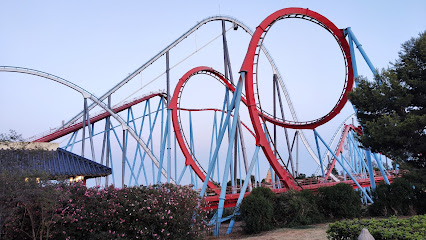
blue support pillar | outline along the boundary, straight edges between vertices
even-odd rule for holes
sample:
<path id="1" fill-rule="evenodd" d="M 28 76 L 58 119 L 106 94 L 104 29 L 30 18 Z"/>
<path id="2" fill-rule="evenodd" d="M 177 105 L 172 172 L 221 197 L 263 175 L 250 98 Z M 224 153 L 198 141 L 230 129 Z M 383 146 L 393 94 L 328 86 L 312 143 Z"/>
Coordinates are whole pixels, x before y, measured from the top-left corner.
<path id="1" fill-rule="evenodd" d="M 225 120 L 222 123 L 223 116 L 222 114 L 221 122 L 218 139 L 217 139 L 214 153 L 212 159 L 216 159 L 218 158 L 218 154 L 220 147 L 222 141 L 230 119 L 231 113 L 231 111 L 227 111 Z M 235 90 L 235 92 L 231 101 L 230 105 L 230 109 L 237 105 L 237 101 L 238 102 L 238 106 L 241 99 L 242 85 L 242 81 L 239 81 Z M 201 197 L 204 197 L 205 192 L 207 188 L 207 184 L 210 178 L 211 174 L 214 169 L 216 162 L 217 161 L 211 161 L 209 165 L 205 180 L 202 187 L 200 194 Z M 234 112 L 234 118 L 238 118 L 237 117 Z M 231 144 L 233 143 L 229 142 L 231 146 Z M 238 93 L 239 91 L 239 95 L 238 97 Z M 227 98 L 227 96 L 224 97 Z"/>
<path id="2" fill-rule="evenodd" d="M 323 179 L 325 177 L 323 164 L 321 156 L 319 144 L 318 141 L 317 132 L 314 128 L 314 133 L 316 145 L 318 153 L 318 155 L 320 162 L 321 170 Z M 325 178 L 324 180 L 326 180 Z"/>
<path id="3" fill-rule="evenodd" d="M 242 86 L 244 82 L 246 72 L 241 72 L 241 76 L 238 82 L 237 88 L 236 88 L 233 99 L 235 103 L 234 117 L 233 117 L 230 131 L 229 132 L 229 143 L 227 152 L 227 156 L 225 166 L 220 195 L 219 199 L 218 214 L 218 219 L 215 228 L 215 235 L 218 236 L 220 228 L 224 205 L 226 192 L 226 185 L 228 177 L 228 173 L 230 169 L 230 165 L 232 160 L 232 153 L 234 140 L 236 136 L 236 132 L 238 120 L 239 110 L 241 99 L 242 90 Z M 205 183 L 209 180 L 207 177 Z"/>
<path id="4" fill-rule="evenodd" d="M 248 184 L 250 181 L 251 173 L 255 165 L 258 160 L 258 154 L 260 147 L 261 146 L 256 146 L 255 153 L 254 151 L 253 157 L 248 170 L 245 178 L 244 183 L 240 191 L 239 198 L 238 198 L 234 212 L 234 215 L 238 214 L 239 208 L 244 196 L 248 186 Z M 230 223 L 228 227 L 227 234 L 229 234 L 231 233 L 235 222 L 235 218 L 232 218 Z"/>
<path id="5" fill-rule="evenodd" d="M 390 184 L 389 179 L 388 181 L 387 175 L 384 169 L 383 165 L 381 161 L 377 156 L 377 154 L 373 154 L 373 156 L 375 159 L 380 170 L 386 184 Z"/>
<path id="6" fill-rule="evenodd" d="M 351 39 L 355 44 L 361 54 L 372 72 L 374 75 L 375 77 L 377 74 L 376 70 L 375 68 L 368 57 L 361 45 L 353 33 L 350 27 L 346 29 L 346 30 Z"/>
<path id="7" fill-rule="evenodd" d="M 78 129 L 75 133 L 74 131 L 73 133 L 69 140 L 67 144 L 64 148 L 66 151 L 69 145 L 70 147 L 70 144 L 75 135 L 78 133 Z"/>
<path id="8" fill-rule="evenodd" d="M 115 130 L 111 124 L 111 129 L 112 129 L 117 141 L 117 142 L 119 145 L 121 151 L 124 152 L 124 147 L 120 142 L 119 138 Z M 124 153 L 123 158 L 124 162 L 128 164 L 129 168 L 131 167 L 131 166 L 127 158 Z M 136 180 L 136 176 L 133 173 L 132 171 L 131 173 L 131 177 L 135 178 Z M 124 182 L 122 184 L 124 187 Z M 125 138 L 122 139 L 125 141 Z M 125 134 L 124 132 L 123 134 Z"/>
<path id="9" fill-rule="evenodd" d="M 361 186 L 352 175 L 351 173 L 347 171 L 347 170 L 343 165 L 342 163 L 330 148 L 327 144 L 322 138 L 316 131 L 315 128 L 314 130 L 318 137 L 326 147 L 336 160 L 342 167 L 345 172 L 349 175 L 352 180 L 357 186 L 365 195 L 370 202 L 373 203 L 373 201 L 370 196 L 368 196 L 364 189 Z"/>
<path id="10" fill-rule="evenodd" d="M 73 140 L 69 151 L 72 152 L 74 145 L 76 141 L 76 136 L 77 138 L 78 132 L 80 130 L 78 130 L 74 133 L 76 133 Z"/>
<path id="11" fill-rule="evenodd" d="M 153 122 L 151 118 L 150 104 L 149 100 L 147 101 L 148 107 L 148 112 L 149 126 L 149 130 L 150 130 L 148 139 L 147 143 L 147 147 L 151 142 L 151 151 L 153 151 L 153 144 L 152 137 L 155 124 L 160 110 L 161 104 L 162 99 L 161 99 L 159 104 L 158 105 L 156 113 L 154 117 L 154 118 Z M 155 170 L 154 172 L 155 166 L 153 162 L 152 161 L 152 165 L 153 185 L 155 182 Z M 140 173 L 144 165 L 141 165 L 138 170 L 137 177 L 137 179 L 139 179 Z M 141 158 L 141 162 L 143 162 L 145 158 L 146 154 L 146 152 L 145 151 L 143 155 Z M 140 135 L 143 127 L 141 124 L 141 128 Z M 145 168 L 144 171 L 145 173 Z"/>
<path id="12" fill-rule="evenodd" d="M 217 120 L 216 115 L 216 110 L 214 113 L 214 118 L 213 122 L 212 133 L 210 145 L 209 160 L 209 165 L 211 161 L 216 161 L 213 159 L 212 158 L 213 144 L 215 140 L 214 134 L 215 132 Z M 214 171 L 212 171 L 212 180 L 214 177 Z"/>
<path id="13" fill-rule="evenodd" d="M 177 184 L 179 185 L 187 168 L 188 165 L 185 165 L 181 173 L 179 178 L 176 183 Z"/>
<path id="14" fill-rule="evenodd" d="M 348 41 L 350 49 L 352 63 L 353 69 L 355 80 L 355 86 L 357 86 L 358 82 L 357 80 L 358 76 L 357 66 L 356 61 L 355 53 L 353 45 L 352 34 L 349 34 L 348 29 L 350 30 L 350 26 L 349 28 L 345 29 L 345 35 L 346 33 L 348 37 Z"/>
<path id="15" fill-rule="evenodd" d="M 132 166 L 130 171 L 133 172 L 135 167 L 135 164 L 137 159 L 138 153 L 141 160 L 141 166 L 143 170 L 145 179 L 145 185 L 148 186 L 147 174 L 146 173 L 144 162 L 144 158 L 141 151 L 140 146 L 141 145 L 137 144 L 135 153 Z M 138 135 L 139 138 L 141 138 L 142 134 L 143 127 L 145 120 L 149 100 L 147 100 L 147 102 L 145 104 L 144 111 L 142 117 L 139 134 Z M 133 111 L 131 112 L 133 120 L 133 126 L 136 133 L 137 131 L 136 125 L 134 119 Z M 135 181 L 136 186 L 137 184 L 138 186 L 138 179 L 135 180 Z M 132 178 L 130 178 L 129 185 L 130 187 Z M 139 174 L 137 174 L 137 178 L 139 177 Z M 146 143 L 149 144 L 149 143 L 150 142 Z"/>
<path id="16" fill-rule="evenodd" d="M 371 158 L 371 154 L 370 150 L 366 149 L 368 150 L 365 150 L 365 152 L 368 168 L 369 175 L 371 188 L 374 189 L 375 189 L 376 186 L 375 185 L 374 173 L 373 170 Z"/>

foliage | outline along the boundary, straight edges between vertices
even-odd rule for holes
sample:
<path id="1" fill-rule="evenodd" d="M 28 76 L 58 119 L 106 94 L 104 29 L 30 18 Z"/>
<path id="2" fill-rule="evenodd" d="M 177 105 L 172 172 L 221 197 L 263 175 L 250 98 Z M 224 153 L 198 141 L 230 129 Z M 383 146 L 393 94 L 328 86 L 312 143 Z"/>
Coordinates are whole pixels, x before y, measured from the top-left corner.
<path id="1" fill-rule="evenodd" d="M 299 173 L 295 179 L 305 179 L 306 178 L 306 174 L 302 173 Z"/>
<path id="2" fill-rule="evenodd" d="M 10 129 L 9 132 L 10 133 L 0 133 L 0 143 L 17 142 L 22 142 L 23 140 L 23 139 L 22 135 L 18 133 L 14 130 Z"/>
<path id="3" fill-rule="evenodd" d="M 359 193 L 358 193 L 349 185 L 344 183 L 340 183 L 330 187 L 322 187 L 318 189 L 318 194 L 320 210 L 326 218 L 350 218 L 359 217 L 362 212 L 362 206 Z"/>
<path id="4" fill-rule="evenodd" d="M 390 185 L 384 184 L 379 184 L 373 192 L 373 199 L 374 203 L 369 206 L 369 210 L 372 215 L 377 216 L 406 215 L 412 215 L 416 213 L 420 214 L 425 213 L 426 196 L 425 192 L 419 189 L 414 188 L 410 183 L 403 179 L 398 178 L 393 181 Z"/>
<path id="5" fill-rule="evenodd" d="M 361 144 L 375 152 L 380 152 L 398 161 L 407 161 L 418 167 L 425 167 L 426 161 L 426 45 L 426 32 L 422 32 L 417 38 L 413 38 L 403 44 L 401 52 L 399 52 L 399 59 L 389 68 L 381 72 L 372 83 L 365 78 L 361 78 L 357 87 L 349 96 L 351 101 L 357 107 L 357 117 L 363 129 L 363 134 L 360 138 Z"/>
<path id="6" fill-rule="evenodd" d="M 252 190 L 251 195 L 255 195 L 264 197 L 267 200 L 271 203 L 274 203 L 276 196 L 276 195 L 270 188 L 264 187 L 257 187 Z"/>
<path id="7" fill-rule="evenodd" d="M 205 203 L 200 200 L 198 194 L 188 186 L 181 186 L 170 184 L 165 184 L 146 187 L 137 187 L 118 189 L 111 187 L 105 189 L 89 188 L 79 184 L 73 185 L 60 184 L 54 185 L 33 185 L 34 189 L 43 195 L 35 195 L 30 191 L 15 193 L 26 201 L 15 205 L 10 205 L 14 212 L 10 217 L 4 230 L 8 239 L 36 239 L 26 233 L 43 229 L 43 236 L 37 235 L 38 239 L 169 239 L 202 239 L 207 232 Z M 44 216 L 50 221 L 31 221 L 34 216 L 38 219 Z M 49 223 L 46 227 L 40 223 Z M 32 205 L 26 206 L 33 201 Z M 30 211 L 36 214 L 31 215 Z"/>
<path id="8" fill-rule="evenodd" d="M 236 186 L 243 186 L 244 182 L 244 179 L 237 178 L 236 181 Z M 232 184 L 231 180 L 227 182 L 227 186 L 232 186 Z"/>
<path id="9" fill-rule="evenodd" d="M 292 190 L 281 194 L 277 196 L 274 206 L 274 217 L 276 225 L 283 227 L 291 227 L 301 225 L 307 225 L 317 223 L 322 221 L 324 217 L 323 217 L 322 213 L 319 212 L 317 203 L 318 199 L 316 195 L 314 195 L 312 191 L 307 190 L 299 191 L 301 192 Z"/>
<path id="10" fill-rule="evenodd" d="M 57 215 L 56 211 L 60 205 L 60 200 L 65 196 L 56 190 L 56 186 L 48 181 L 37 179 L 20 179 L 14 178 L 14 184 L 8 184 L 13 193 L 4 196 L 2 204 L 5 204 L 8 209 L 9 213 L 5 221 L 5 238 L 10 239 L 49 239 L 51 232 L 54 227 L 55 219 Z"/>
<path id="11" fill-rule="evenodd" d="M 408 164 L 403 164 L 400 169 L 405 169 L 409 171 L 403 173 L 402 178 L 403 178 L 412 184 L 417 188 L 423 191 L 426 191 L 426 168 L 415 168 Z"/>
<path id="12" fill-rule="evenodd" d="M 375 220 L 377 219 L 361 219 L 363 220 L 356 219 L 343 221 L 339 221 L 334 223 L 330 223 L 327 231 L 328 239 L 334 239 L 338 240 L 343 239 L 357 239 L 362 229 L 367 228 L 373 237 L 378 240 L 380 239 L 384 240 L 399 239 L 415 240 L 426 239 L 426 215 L 420 215 L 418 216 L 414 216 L 408 219 L 399 219 L 394 216 L 387 219 Z"/>
<path id="13" fill-rule="evenodd" d="M 205 202 L 200 199 L 198 193 L 188 186 L 181 186 L 170 184 L 156 185 L 148 187 L 135 187 L 118 189 L 111 187 L 105 189 L 89 188 L 79 184 L 70 185 L 59 181 L 48 181 L 47 174 L 33 170 L 34 161 L 27 161 L 38 154 L 44 154 L 42 149 L 31 149 L 31 154 L 28 154 L 25 143 L 15 143 L 22 141 L 22 137 L 12 130 L 7 134 L 0 134 L 0 144 L 7 145 L 7 151 L 0 151 L 0 239 L 74 239 L 201 239 L 208 230 L 205 220 L 208 212 L 205 208 Z"/>
<path id="14" fill-rule="evenodd" d="M 243 199 L 240 209 L 241 218 L 243 219 L 243 228 L 244 232 L 248 234 L 257 233 L 271 229 L 273 225 L 273 203 L 261 194 L 254 194 L 252 193 Z"/>
<path id="15" fill-rule="evenodd" d="M 0 134 L 0 144 L 8 150 L 0 150 L 0 238 L 5 237 L 11 239 L 47 239 L 50 233 L 52 226 L 52 220 L 58 205 L 58 199 L 62 197 L 55 189 L 54 185 L 47 181 L 48 177 L 45 173 L 35 169 L 33 166 L 38 163 L 31 158 L 38 159 L 38 155 L 44 154 L 44 150 L 32 147 L 30 155 L 27 148 L 28 144 L 23 142 L 23 137 L 14 130 L 10 130 L 8 134 Z M 4 236 L 6 227 L 7 231 Z"/>

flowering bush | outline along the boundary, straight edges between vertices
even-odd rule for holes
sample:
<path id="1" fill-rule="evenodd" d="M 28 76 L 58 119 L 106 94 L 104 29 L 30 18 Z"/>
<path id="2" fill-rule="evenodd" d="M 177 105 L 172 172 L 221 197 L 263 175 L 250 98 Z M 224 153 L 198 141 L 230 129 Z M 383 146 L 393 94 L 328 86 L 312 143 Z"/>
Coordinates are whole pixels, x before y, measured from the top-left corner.
<path id="1" fill-rule="evenodd" d="M 58 206 L 52 215 L 51 230 L 46 236 L 50 239 L 201 239 L 207 232 L 205 203 L 199 199 L 199 195 L 188 186 L 180 186 L 172 184 L 165 184 L 146 187 L 133 187 L 118 189 L 111 186 L 105 189 L 93 188 L 87 188 L 82 185 L 57 185 L 56 190 L 63 197 L 57 198 Z M 27 214 L 14 215 L 5 231 L 8 234 L 12 233 L 17 234 L 25 230 L 31 232 L 33 228 L 37 229 L 41 226 L 33 226 L 29 223 Z M 16 205 L 17 211 L 23 211 L 22 206 Z M 24 227 L 17 228 L 17 223 L 24 223 Z M 26 234 L 18 235 L 24 240 Z"/>

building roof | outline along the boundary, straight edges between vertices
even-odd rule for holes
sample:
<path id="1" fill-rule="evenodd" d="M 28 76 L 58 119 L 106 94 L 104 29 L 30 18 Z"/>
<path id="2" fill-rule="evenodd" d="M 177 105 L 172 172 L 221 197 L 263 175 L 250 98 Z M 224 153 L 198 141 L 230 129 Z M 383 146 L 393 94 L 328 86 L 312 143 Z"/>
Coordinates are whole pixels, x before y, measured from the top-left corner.
<path id="1" fill-rule="evenodd" d="M 18 151 L 9 149 L 0 150 L 1 159 L 6 157 L 10 160 L 13 158 L 18 159 L 26 164 L 20 164 L 20 168 L 46 173 L 51 179 L 61 178 L 65 178 L 77 176 L 83 176 L 86 178 L 90 178 L 106 176 L 112 173 L 111 168 L 105 166 L 58 147 L 55 151 L 41 150 L 22 150 Z M 3 161 L 0 160 L 0 166 Z"/>

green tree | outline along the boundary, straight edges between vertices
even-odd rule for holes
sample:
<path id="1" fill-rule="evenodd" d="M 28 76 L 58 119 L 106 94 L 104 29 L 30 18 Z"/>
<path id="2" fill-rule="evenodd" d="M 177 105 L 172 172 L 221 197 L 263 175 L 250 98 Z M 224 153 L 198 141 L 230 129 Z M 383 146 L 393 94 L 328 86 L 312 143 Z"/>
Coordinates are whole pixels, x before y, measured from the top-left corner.
<path id="1" fill-rule="evenodd" d="M 56 214 L 56 210 L 59 205 L 59 199 L 63 198 L 62 194 L 55 190 L 56 185 L 49 181 L 48 175 L 44 172 L 36 170 L 32 167 L 37 163 L 32 158 L 37 159 L 41 159 L 44 150 L 36 148 L 28 149 L 28 143 L 23 142 L 22 136 L 12 129 L 6 134 L 0 134 L 0 235 L 0 239 L 48 239 L 53 225 Z"/>
<path id="2" fill-rule="evenodd" d="M 361 216 L 362 210 L 362 205 L 359 193 L 354 190 L 351 185 L 343 183 L 339 183 L 335 185 L 330 187 L 320 187 L 318 190 L 318 205 L 323 215 L 327 218 L 335 219 L 346 218 L 352 218 Z"/>
<path id="3" fill-rule="evenodd" d="M 426 210 L 426 193 L 422 190 L 415 187 L 403 178 L 398 178 L 393 181 L 390 185 L 384 184 L 379 184 L 373 192 L 372 196 L 374 203 L 369 206 L 369 210 L 372 215 L 377 216 L 407 215 L 420 214 L 424 214 Z"/>
<path id="4" fill-rule="evenodd" d="M 269 200 L 265 198 L 262 194 L 251 194 L 243 199 L 240 209 L 241 218 L 243 221 L 243 228 L 244 232 L 248 234 L 257 233 L 264 231 L 269 230 L 273 228 L 273 203 Z"/>
<path id="5" fill-rule="evenodd" d="M 318 202 L 319 200 L 318 196 L 309 190 L 305 190 L 299 191 L 291 190 L 280 194 L 276 199 L 274 206 L 274 216 L 275 224 L 281 227 L 292 227 L 300 225 L 306 225 L 311 224 L 318 223 L 324 220 L 324 216 L 319 210 Z"/>
<path id="6" fill-rule="evenodd" d="M 391 66 L 384 70 L 376 76 L 375 81 L 369 81 L 365 78 L 360 77 L 358 87 L 348 96 L 357 109 L 357 117 L 363 129 L 363 135 L 359 138 L 364 147 L 370 148 L 373 152 L 380 152 L 398 161 L 405 161 L 418 167 L 425 167 L 426 141 L 426 32 L 422 32 L 417 38 L 413 38 L 403 44 L 397 60 Z"/>

